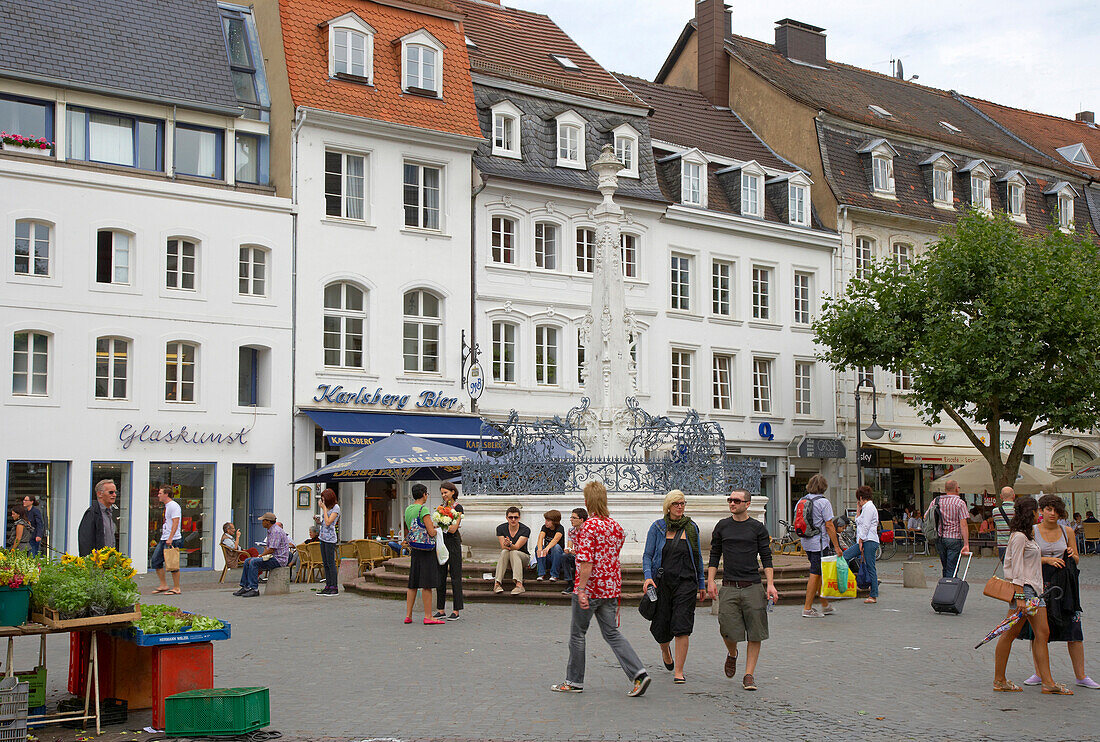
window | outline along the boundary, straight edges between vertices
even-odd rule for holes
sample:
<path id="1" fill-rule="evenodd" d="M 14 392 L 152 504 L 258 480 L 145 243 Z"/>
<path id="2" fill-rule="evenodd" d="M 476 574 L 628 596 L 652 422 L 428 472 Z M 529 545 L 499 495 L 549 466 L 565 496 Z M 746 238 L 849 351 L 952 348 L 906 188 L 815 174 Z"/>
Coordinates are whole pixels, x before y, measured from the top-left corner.
<path id="1" fill-rule="evenodd" d="M 859 237 L 856 239 L 855 252 L 855 276 L 862 277 L 867 275 L 871 267 L 873 261 L 875 241 L 868 237 Z"/>
<path id="2" fill-rule="evenodd" d="M 1008 186 L 1008 207 L 1010 216 L 1021 217 L 1025 216 L 1025 186 L 1020 183 L 1010 183 Z"/>
<path id="3" fill-rule="evenodd" d="M 901 370 L 895 373 L 895 389 L 898 391 L 910 391 L 912 388 L 912 373 L 908 370 Z"/>
<path id="4" fill-rule="evenodd" d="M 22 396 L 47 396 L 49 336 L 42 332 L 15 332 L 13 339 L 13 363 L 12 394 Z"/>
<path id="5" fill-rule="evenodd" d="M 894 117 L 892 113 L 880 106 L 873 104 L 867 106 L 877 117 L 884 118 L 888 119 Z"/>
<path id="6" fill-rule="evenodd" d="M 681 177 L 681 199 L 683 204 L 700 206 L 704 205 L 702 193 L 702 179 L 703 165 L 699 163 L 683 161 Z"/>
<path id="7" fill-rule="evenodd" d="M 439 367 L 441 324 L 441 300 L 432 293 L 422 290 L 406 292 L 404 299 L 403 351 L 404 359 L 404 370 L 408 372 L 438 373 Z"/>
<path id="8" fill-rule="evenodd" d="M 953 202 L 952 181 L 952 171 L 949 169 L 938 167 L 933 168 L 933 190 L 934 202 L 936 205 L 951 206 Z"/>
<path id="9" fill-rule="evenodd" d="M 516 158 L 520 158 L 520 129 L 521 111 L 507 100 L 492 106 L 493 142 L 492 154 L 502 156 Z"/>
<path id="10" fill-rule="evenodd" d="M 856 368 L 856 381 L 857 385 L 862 382 L 866 384 L 874 384 L 874 366 L 860 366 Z"/>
<path id="11" fill-rule="evenodd" d="M 269 352 L 266 348 L 242 346 L 238 348 L 238 392 L 237 405 L 243 407 L 265 407 L 269 406 L 268 392 L 269 382 L 268 356 Z"/>
<path id="12" fill-rule="evenodd" d="M 325 191 L 326 215 L 336 217 L 361 220 L 365 219 L 365 156 L 327 150 L 325 154 Z"/>
<path id="13" fill-rule="evenodd" d="M 548 270 L 557 270 L 557 259 L 559 235 L 559 229 L 556 224 L 545 222 L 537 222 L 534 227 L 534 260 L 536 267 Z"/>
<path id="14" fill-rule="evenodd" d="M 15 224 L 14 270 L 16 274 L 45 277 L 50 275 L 50 250 L 52 226 L 48 223 L 31 220 L 17 220 Z"/>
<path id="15" fill-rule="evenodd" d="M 426 93 L 438 97 L 438 54 L 436 50 L 430 47 L 418 44 L 407 44 L 405 50 L 405 63 L 404 86 L 405 90 L 412 92 Z"/>
<path id="16" fill-rule="evenodd" d="M 1058 222 L 1060 227 L 1065 230 L 1072 230 L 1074 218 L 1074 199 L 1072 193 L 1063 192 L 1058 195 Z"/>
<path id="17" fill-rule="evenodd" d="M 949 122 L 945 121 L 940 121 L 938 124 L 946 130 L 952 133 L 960 133 L 961 131 L 959 128 Z"/>
<path id="18" fill-rule="evenodd" d="M 212 568 L 211 562 L 220 533 L 215 536 L 215 524 L 211 516 L 215 511 L 215 464 L 151 462 L 149 466 L 148 497 L 148 513 L 156 515 L 148 518 L 149 526 L 146 543 L 156 543 L 161 535 L 163 507 L 157 497 L 160 486 L 165 485 L 172 490 L 174 499 L 181 509 L 180 527 L 185 529 L 187 548 L 180 550 L 180 568 Z M 135 534 L 134 546 L 145 552 L 140 533 Z M 263 490 L 256 487 L 257 493 Z"/>
<path id="19" fill-rule="evenodd" d="M 577 330 L 577 380 L 579 385 L 583 385 L 585 380 L 585 371 L 586 349 L 582 331 L 579 327 Z"/>
<path id="20" fill-rule="evenodd" d="M 741 214 L 747 216 L 754 216 L 759 217 L 763 215 L 762 205 L 760 197 L 761 183 L 762 177 L 757 175 L 743 171 L 741 175 Z"/>
<path id="21" fill-rule="evenodd" d="M 0 94 L 0 130 L 5 132 L 35 139 L 44 138 L 50 141 L 54 141 L 53 121 L 54 103 L 35 100 Z"/>
<path id="22" fill-rule="evenodd" d="M 491 218 L 491 250 L 493 262 L 507 264 L 515 264 L 515 252 L 514 248 L 516 233 L 516 221 L 499 215 Z"/>
<path id="23" fill-rule="evenodd" d="M 574 71 L 579 71 L 581 68 L 567 56 L 556 54 L 550 54 L 551 58 L 555 60 L 562 67 L 567 70 Z"/>
<path id="24" fill-rule="evenodd" d="M 613 130 L 614 153 L 617 160 L 623 164 L 623 169 L 619 172 L 619 176 L 639 178 L 638 159 L 638 141 L 639 137 L 637 131 L 629 125 L 623 124 Z"/>
<path id="25" fill-rule="evenodd" d="M 808 325 L 812 322 L 812 274 L 806 272 L 796 271 L 794 275 L 794 291 L 793 322 L 797 324 Z"/>
<path id="26" fill-rule="evenodd" d="M 96 279 L 97 283 L 105 284 L 128 285 L 130 281 L 130 265 L 132 237 L 126 233 L 108 230 L 100 230 L 97 235 L 97 256 Z"/>
<path id="27" fill-rule="evenodd" d="M 585 169 L 585 120 L 574 111 L 570 110 L 560 114 L 557 118 L 557 166 L 581 169 Z"/>
<path id="28" fill-rule="evenodd" d="M 166 287 L 171 289 L 194 290 L 196 286 L 196 274 L 197 248 L 194 242 L 178 238 L 168 239 L 166 253 Z"/>
<path id="29" fill-rule="evenodd" d="M 239 295 L 261 297 L 266 296 L 266 282 L 268 251 L 263 247 L 245 245 L 239 248 Z"/>
<path id="30" fill-rule="evenodd" d="M 516 379 L 516 325 L 503 322 L 494 322 L 492 326 L 493 348 L 493 381 L 498 382 L 514 383 Z"/>
<path id="31" fill-rule="evenodd" d="M 535 330 L 535 361 L 536 383 L 540 385 L 556 385 L 558 381 L 558 336 L 559 332 L 557 328 L 546 326 L 537 326 Z"/>
<path id="32" fill-rule="evenodd" d="M 147 119 L 69 106 L 67 114 L 68 159 L 111 164 L 153 171 L 163 171 L 163 155 L 164 121 Z"/>
<path id="33" fill-rule="evenodd" d="M 985 175 L 974 173 L 971 177 L 971 202 L 975 208 L 988 211 L 991 206 L 989 188 L 989 178 Z"/>
<path id="34" fill-rule="evenodd" d="M 440 230 L 441 200 L 441 168 L 405 162 L 404 167 L 404 204 L 405 226 L 409 227 L 433 230 Z"/>
<path id="35" fill-rule="evenodd" d="M 715 354 L 713 358 L 712 379 L 712 402 L 714 410 L 732 411 L 732 379 L 733 357 L 725 354 Z"/>
<path id="36" fill-rule="evenodd" d="M 809 226 L 809 215 L 807 205 L 807 193 L 808 189 L 804 186 L 791 183 L 788 188 L 789 196 L 789 222 L 794 225 Z"/>
<path id="37" fill-rule="evenodd" d="M 1055 150 L 1068 161 L 1074 164 L 1094 168 L 1096 167 L 1090 155 L 1085 147 L 1084 143 L 1077 143 L 1058 148 Z"/>
<path id="38" fill-rule="evenodd" d="M 174 156 L 175 160 L 175 173 L 217 179 L 222 178 L 223 146 L 223 131 L 178 124 L 175 127 Z"/>
<path id="39" fill-rule="evenodd" d="M 813 362 L 796 361 L 794 368 L 794 396 L 795 400 L 794 411 L 796 415 L 810 416 L 812 412 L 812 384 Z"/>
<path id="40" fill-rule="evenodd" d="M 127 398 L 129 342 L 123 338 L 101 337 L 96 340 L 95 374 L 95 398 L 100 399 L 118 400 Z"/>
<path id="41" fill-rule="evenodd" d="M 593 273 L 594 269 L 596 234 L 594 229 L 586 228 L 578 228 L 576 232 L 576 263 L 578 272 Z"/>
<path id="42" fill-rule="evenodd" d="M 371 41 L 367 34 L 358 32 L 350 29 L 335 28 L 332 35 L 333 43 L 333 71 L 337 74 L 342 74 L 366 79 L 370 78 L 370 67 L 368 47 Z"/>
<path id="43" fill-rule="evenodd" d="M 251 13 L 244 10 L 233 10 L 222 7 L 221 12 L 224 36 L 232 80 L 238 101 L 245 104 L 259 105 L 268 101 L 261 101 L 260 90 L 263 86 L 257 84 L 257 78 L 264 78 L 256 60 L 259 56 L 259 49 L 256 40 L 256 31 Z"/>
<path id="44" fill-rule="evenodd" d="M 676 407 L 691 407 L 691 372 L 693 360 L 693 355 L 690 351 L 673 350 L 671 354 L 671 406 Z"/>
<path id="45" fill-rule="evenodd" d="M 772 407 L 771 369 L 772 363 L 771 359 L 753 358 L 753 408 L 755 413 L 764 414 L 772 414 Z"/>
<path id="46" fill-rule="evenodd" d="M 913 250 L 911 245 L 903 243 L 895 243 L 893 246 L 893 259 L 895 264 L 902 273 L 907 273 L 912 258 Z"/>
<path id="47" fill-rule="evenodd" d="M 621 233 L 620 245 L 622 269 L 624 277 L 633 278 L 637 277 L 638 263 L 637 265 L 638 256 L 637 245 L 638 237 L 631 234 Z"/>
<path id="48" fill-rule="evenodd" d="M 888 157 L 877 154 L 873 156 L 873 187 L 875 191 L 885 193 L 894 193 L 894 185 L 892 159 Z"/>
<path id="49" fill-rule="evenodd" d="M 323 330 L 324 362 L 325 366 L 358 369 L 364 369 L 364 328 L 366 316 L 364 294 L 361 289 L 349 283 L 333 283 L 324 288 L 324 323 Z"/>
<path id="50" fill-rule="evenodd" d="M 256 184 L 266 181 L 266 166 L 261 164 L 261 155 L 263 144 L 267 139 L 258 135 L 237 132 L 235 136 L 235 182 Z"/>
<path id="51" fill-rule="evenodd" d="M 671 299 L 671 308 L 676 310 L 690 311 L 690 258 L 685 256 L 671 255 L 670 295 Z"/>
<path id="52" fill-rule="evenodd" d="M 754 320 L 771 321 L 770 304 L 771 269 L 766 267 L 754 266 L 752 270 L 752 315 Z"/>
<path id="53" fill-rule="evenodd" d="M 712 265 L 712 313 L 721 316 L 732 316 L 732 293 L 731 288 L 732 264 L 725 261 L 713 260 Z"/>
<path id="54" fill-rule="evenodd" d="M 167 343 L 165 361 L 165 401 L 172 402 L 195 402 L 197 345 L 176 341 Z"/>

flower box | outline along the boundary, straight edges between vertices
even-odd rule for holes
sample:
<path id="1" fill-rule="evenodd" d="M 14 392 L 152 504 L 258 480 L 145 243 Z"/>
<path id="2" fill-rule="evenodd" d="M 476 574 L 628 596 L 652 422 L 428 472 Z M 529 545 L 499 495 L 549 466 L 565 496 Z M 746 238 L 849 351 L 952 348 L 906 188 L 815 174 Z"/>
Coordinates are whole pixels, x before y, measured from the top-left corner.
<path id="1" fill-rule="evenodd" d="M 6 152 L 11 152 L 35 156 L 52 156 L 53 148 L 26 147 L 4 143 L 0 143 L 0 149 Z"/>
<path id="2" fill-rule="evenodd" d="M 141 613 L 137 609 L 122 613 L 71 619 L 61 619 L 59 614 L 49 606 L 43 606 L 41 613 L 31 613 L 32 620 L 51 628 L 62 630 L 99 628 L 110 625 L 129 623 L 140 619 Z"/>

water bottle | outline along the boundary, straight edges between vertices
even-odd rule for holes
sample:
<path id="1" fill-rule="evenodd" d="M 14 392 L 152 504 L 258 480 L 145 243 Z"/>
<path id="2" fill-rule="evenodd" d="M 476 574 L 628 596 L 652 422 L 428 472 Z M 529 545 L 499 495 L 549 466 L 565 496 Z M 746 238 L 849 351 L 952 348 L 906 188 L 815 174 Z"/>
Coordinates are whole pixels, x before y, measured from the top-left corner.
<path id="1" fill-rule="evenodd" d="M 773 612 L 774 607 L 776 602 L 769 597 L 768 599 L 767 608 L 767 612 L 769 613 Z"/>
<path id="2" fill-rule="evenodd" d="M 647 597 L 650 601 L 655 602 L 657 601 L 657 594 L 656 589 L 653 585 L 647 586 L 646 593 Z"/>

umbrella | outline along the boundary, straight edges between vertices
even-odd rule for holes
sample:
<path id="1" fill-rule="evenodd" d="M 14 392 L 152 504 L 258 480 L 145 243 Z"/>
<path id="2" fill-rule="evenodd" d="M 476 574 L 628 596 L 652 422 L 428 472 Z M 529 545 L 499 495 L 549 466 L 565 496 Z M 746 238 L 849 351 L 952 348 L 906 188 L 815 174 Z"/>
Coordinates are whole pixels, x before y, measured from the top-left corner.
<path id="1" fill-rule="evenodd" d="M 1057 479 L 1051 486 L 1042 488 L 1042 491 L 1050 493 L 1083 493 L 1100 492 L 1100 457 L 1089 462 L 1073 473 Z M 1035 494 L 1040 490 L 1037 488 L 1022 488 L 1023 492 L 1018 491 L 1017 494 Z"/>
<path id="2" fill-rule="evenodd" d="M 965 465 L 931 482 L 933 492 L 943 492 L 945 482 L 949 480 L 957 481 L 961 492 L 975 493 L 985 491 L 994 492 L 996 488 L 988 462 L 983 459 Z M 1025 488 L 1042 489 L 1049 492 L 1056 481 L 1055 477 L 1047 472 L 1029 464 L 1021 462 L 1014 488 L 1018 493 Z"/>
<path id="3" fill-rule="evenodd" d="M 365 481 L 376 478 L 387 478 L 403 482 L 413 478 L 430 477 L 442 479 L 455 476 L 460 472 L 462 463 L 472 457 L 465 450 L 395 430 L 391 435 L 297 479 L 295 483 L 347 481 Z"/>
<path id="4" fill-rule="evenodd" d="M 1028 599 L 1024 608 L 1019 608 L 1002 621 L 981 640 L 975 647 L 976 649 L 998 637 L 1019 621 L 1024 620 L 1026 616 L 1034 615 L 1037 611 L 1039 607 L 1039 597 Z M 1056 586 L 1052 586 L 1044 593 L 1044 597 L 1050 594 L 1057 596 L 1061 596 L 1061 588 Z"/>

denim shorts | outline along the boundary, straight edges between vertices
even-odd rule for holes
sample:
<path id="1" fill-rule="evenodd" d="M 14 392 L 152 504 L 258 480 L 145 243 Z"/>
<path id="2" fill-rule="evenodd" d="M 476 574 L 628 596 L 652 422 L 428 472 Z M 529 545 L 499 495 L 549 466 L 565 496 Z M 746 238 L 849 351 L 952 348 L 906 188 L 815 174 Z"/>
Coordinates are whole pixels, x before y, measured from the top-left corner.
<path id="1" fill-rule="evenodd" d="M 160 540 L 155 548 L 151 558 L 149 566 L 153 569 L 163 569 L 165 565 L 163 553 L 167 545 L 167 540 Z M 183 544 L 182 538 L 178 538 L 171 544 L 176 548 L 182 548 Z"/>
<path id="2" fill-rule="evenodd" d="M 1025 596 L 1025 599 L 1029 600 L 1034 598 L 1038 598 L 1038 607 L 1046 607 L 1045 599 L 1041 598 L 1032 586 L 1026 584 L 1023 588 L 1023 592 Z"/>

